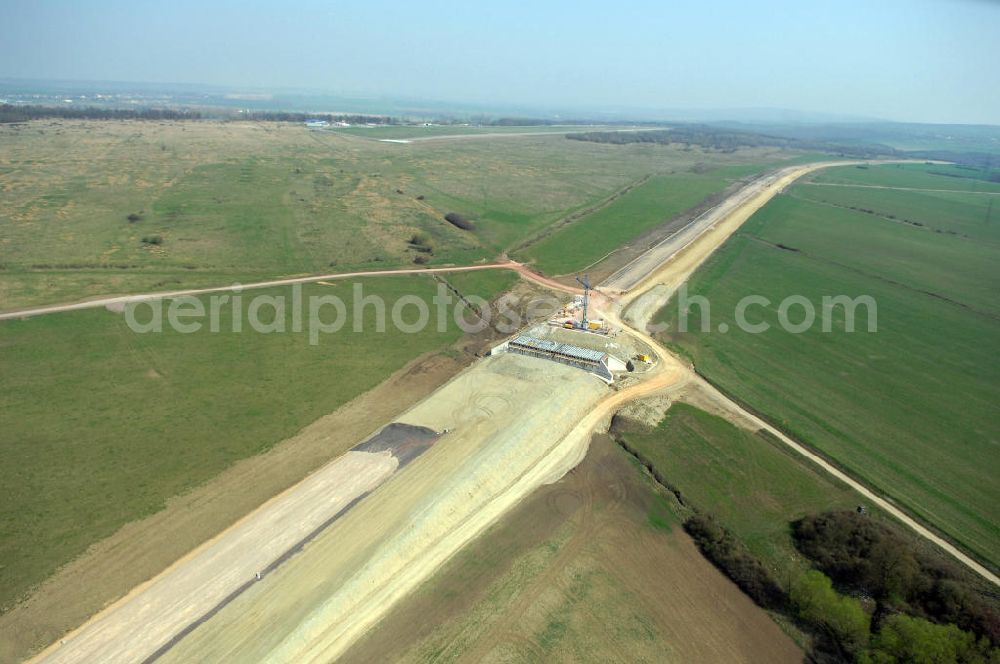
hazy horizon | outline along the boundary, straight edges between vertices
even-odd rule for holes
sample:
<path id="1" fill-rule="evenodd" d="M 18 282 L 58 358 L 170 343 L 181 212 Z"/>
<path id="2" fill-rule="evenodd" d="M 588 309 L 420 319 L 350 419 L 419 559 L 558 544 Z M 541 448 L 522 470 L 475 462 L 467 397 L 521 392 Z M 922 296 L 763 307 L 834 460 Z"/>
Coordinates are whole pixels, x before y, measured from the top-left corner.
<path id="1" fill-rule="evenodd" d="M 1000 4 L 975 0 L 888 0 L 875 6 L 856 0 L 807 4 L 718 2 L 713 7 L 632 2 L 608 12 L 596 3 L 554 3 L 544 7 L 471 7 L 432 3 L 397 7 L 385 2 L 336 9 L 311 0 L 287 9 L 259 2 L 220 4 L 209 8 L 185 1 L 142 8 L 121 2 L 13 2 L 9 9 L 9 38 L 0 44 L 0 78 L 69 81 L 109 81 L 204 85 L 218 88 L 321 91 L 333 95 L 418 99 L 481 106 L 598 110 L 706 110 L 772 109 L 823 115 L 910 122 L 1000 124 L 1000 73 Z"/>

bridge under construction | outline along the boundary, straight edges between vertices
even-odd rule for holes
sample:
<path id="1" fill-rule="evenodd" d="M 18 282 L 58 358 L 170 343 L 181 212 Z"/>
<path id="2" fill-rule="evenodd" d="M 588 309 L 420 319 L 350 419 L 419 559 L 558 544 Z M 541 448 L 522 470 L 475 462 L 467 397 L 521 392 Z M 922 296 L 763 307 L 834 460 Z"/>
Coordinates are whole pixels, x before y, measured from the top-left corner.
<path id="1" fill-rule="evenodd" d="M 550 360 L 576 367 L 592 373 L 608 384 L 614 383 L 613 371 L 626 369 L 625 364 L 605 351 L 584 348 L 547 339 L 542 339 L 521 334 L 491 349 L 491 354 L 507 352 Z"/>

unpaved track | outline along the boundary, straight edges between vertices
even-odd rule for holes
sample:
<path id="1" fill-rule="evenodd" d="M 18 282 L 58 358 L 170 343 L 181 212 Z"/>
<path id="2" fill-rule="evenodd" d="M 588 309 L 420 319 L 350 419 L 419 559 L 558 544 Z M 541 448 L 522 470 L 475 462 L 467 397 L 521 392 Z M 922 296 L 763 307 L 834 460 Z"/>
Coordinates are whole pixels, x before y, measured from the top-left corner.
<path id="1" fill-rule="evenodd" d="M 18 319 L 48 314 L 94 308 L 120 308 L 127 304 L 159 299 L 227 292 L 233 292 L 236 287 L 239 292 L 267 288 L 312 283 L 329 280 L 364 277 L 462 272 L 493 269 L 512 269 L 516 264 L 513 260 L 479 265 L 432 268 L 408 268 L 363 272 L 336 273 L 288 278 L 225 286 L 157 292 L 120 296 L 105 297 L 82 301 L 9 311 L 0 313 L 0 320 Z"/>
<path id="2" fill-rule="evenodd" d="M 655 127 L 610 128 L 597 125 L 593 126 L 581 125 L 564 125 L 562 130 L 510 132 L 496 132 L 434 135 L 428 136 L 417 136 L 409 138 L 380 138 L 355 134 L 346 134 L 334 129 L 319 130 L 327 133 L 331 133 L 388 143 L 405 144 L 439 141 L 446 141 L 479 139 L 563 135 L 570 133 L 593 131 L 623 133 L 647 131 Z"/>

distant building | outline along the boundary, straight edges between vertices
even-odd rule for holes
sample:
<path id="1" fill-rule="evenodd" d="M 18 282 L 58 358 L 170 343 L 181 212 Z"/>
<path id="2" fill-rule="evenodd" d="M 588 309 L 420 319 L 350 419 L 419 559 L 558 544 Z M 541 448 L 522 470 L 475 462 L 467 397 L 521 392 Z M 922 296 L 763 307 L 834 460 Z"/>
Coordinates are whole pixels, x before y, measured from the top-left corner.
<path id="1" fill-rule="evenodd" d="M 306 126 L 310 128 L 323 128 L 329 126 L 329 122 L 325 120 L 307 120 L 305 123 Z"/>

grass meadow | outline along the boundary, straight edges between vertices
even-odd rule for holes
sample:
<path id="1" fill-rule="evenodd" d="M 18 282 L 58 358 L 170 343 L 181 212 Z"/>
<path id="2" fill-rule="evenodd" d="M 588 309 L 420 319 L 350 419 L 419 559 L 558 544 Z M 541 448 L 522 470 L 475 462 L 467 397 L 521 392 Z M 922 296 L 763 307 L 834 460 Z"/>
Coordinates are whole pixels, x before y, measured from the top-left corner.
<path id="1" fill-rule="evenodd" d="M 372 270 L 411 265 L 418 256 L 434 265 L 464 264 L 491 259 L 573 213 L 586 210 L 639 179 L 666 175 L 707 190 L 698 174 L 722 167 L 753 168 L 762 163 L 794 158 L 796 153 L 759 149 L 723 153 L 656 145 L 615 146 L 567 140 L 561 135 L 394 144 L 280 123 L 41 121 L 0 128 L 0 197 L 0 309 L 78 299 L 85 296 L 198 286 L 340 270 Z M 655 215 L 653 210 L 616 234 L 601 233 L 600 244 L 592 247 L 594 221 L 574 224 L 559 234 L 586 254 L 610 251 L 618 241 L 701 199 L 679 188 L 662 202 L 670 207 Z M 475 230 L 461 230 L 443 220 L 448 211 L 473 219 Z M 408 242 L 418 232 L 428 237 L 433 253 L 421 253 Z"/>
<path id="2" fill-rule="evenodd" d="M 794 548 L 789 529 L 790 522 L 805 515 L 833 509 L 852 509 L 858 504 L 859 496 L 829 476 L 798 458 L 765 435 L 738 428 L 727 421 L 683 402 L 673 404 L 657 427 L 650 431 L 630 431 L 621 435 L 630 447 L 651 463 L 691 506 L 714 517 L 737 536 L 770 569 L 802 572 L 807 566 Z M 788 580 L 778 573 L 779 582 Z"/>
<path id="3" fill-rule="evenodd" d="M 703 170 L 672 173 L 651 177 L 617 199 L 572 223 L 559 227 L 514 256 L 528 260 L 545 273 L 558 275 L 581 271 L 596 263 L 613 251 L 631 242 L 653 228 L 703 204 L 738 180 L 777 166 L 778 162 L 763 160 L 758 163 L 720 166 Z M 785 162 L 822 160 L 823 155 L 805 155 Z"/>
<path id="4" fill-rule="evenodd" d="M 557 230 L 521 253 L 547 274 L 563 274 L 575 272 L 597 262 L 609 252 L 627 243 L 644 232 L 692 208 L 730 184 L 730 180 L 719 174 L 687 173 L 655 176 L 599 210 Z"/>
<path id="5" fill-rule="evenodd" d="M 802 183 L 764 207 L 693 276 L 689 292 L 706 296 L 711 304 L 709 333 L 701 329 L 703 311 L 691 306 L 687 333 L 678 332 L 679 313 L 673 302 L 658 317 L 672 326 L 662 339 L 692 359 L 703 374 L 797 438 L 808 443 L 995 567 L 1000 563 L 1000 496 L 996 482 L 1000 466 L 995 450 L 1000 434 L 995 405 L 1000 401 L 1000 312 L 991 294 L 1000 289 L 991 221 L 984 221 L 981 196 L 948 194 L 941 205 L 958 212 L 937 218 L 933 207 L 921 210 L 916 202 L 899 203 L 898 191 L 839 188 L 835 205 L 821 200 L 830 188 Z M 854 333 L 845 333 L 843 310 L 836 309 L 831 332 L 822 332 L 819 323 L 802 335 L 779 329 L 777 304 L 788 295 L 804 295 L 820 313 L 822 295 L 872 296 L 877 303 L 877 332 L 868 332 L 863 307 Z M 820 177 L 865 183 L 891 180 L 899 185 L 940 189 L 955 178 L 916 170 L 910 180 L 892 167 L 831 169 Z M 764 295 L 772 304 L 748 309 L 749 322 L 769 322 L 771 329 L 759 335 L 738 331 L 733 317 L 737 302 L 746 294 Z M 919 216 L 924 226 L 900 223 L 900 218 Z M 789 318 L 800 322 L 803 309 L 794 306 Z M 727 323 L 730 333 L 718 332 L 719 323 Z M 934 232 L 937 227 L 954 229 L 956 233 Z"/>
<path id="6" fill-rule="evenodd" d="M 994 172 L 969 166 L 927 163 L 928 164 L 909 163 L 885 165 L 867 168 L 837 168 L 818 173 L 812 178 L 813 182 L 884 187 L 897 187 L 934 190 L 947 190 L 969 192 L 989 192 L 1000 193 L 1000 182 L 989 181 Z"/>

